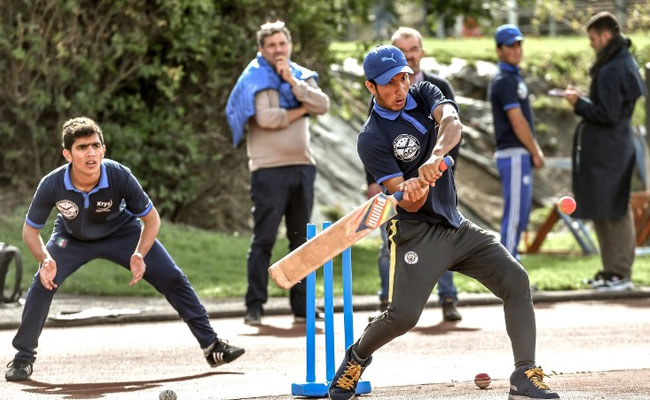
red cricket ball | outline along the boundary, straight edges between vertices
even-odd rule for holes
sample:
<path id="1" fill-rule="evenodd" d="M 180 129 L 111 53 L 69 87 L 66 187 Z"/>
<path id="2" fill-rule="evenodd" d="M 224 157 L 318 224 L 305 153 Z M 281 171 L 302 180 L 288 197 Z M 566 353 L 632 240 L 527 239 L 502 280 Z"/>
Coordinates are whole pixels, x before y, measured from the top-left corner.
<path id="1" fill-rule="evenodd" d="M 576 209 L 576 201 L 571 197 L 567 196 L 563 196 L 558 200 L 557 205 L 558 209 L 563 213 L 568 215 L 573 213 Z"/>
<path id="2" fill-rule="evenodd" d="M 481 388 L 479 389 L 484 389 L 488 388 L 491 382 L 491 380 L 490 376 L 486 373 L 480 373 L 475 376 L 474 381 L 477 387 Z"/>

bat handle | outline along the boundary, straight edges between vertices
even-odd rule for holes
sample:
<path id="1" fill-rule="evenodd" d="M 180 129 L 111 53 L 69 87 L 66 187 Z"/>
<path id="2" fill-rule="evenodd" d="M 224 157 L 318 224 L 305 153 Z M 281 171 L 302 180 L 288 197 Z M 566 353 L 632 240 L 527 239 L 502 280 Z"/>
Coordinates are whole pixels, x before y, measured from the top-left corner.
<path id="1" fill-rule="evenodd" d="M 447 155 L 443 160 L 439 167 L 441 172 L 443 172 L 450 168 L 454 165 L 454 161 L 451 156 Z M 393 196 L 396 201 L 401 201 L 403 197 L 403 192 L 401 191 L 397 191 Z"/>

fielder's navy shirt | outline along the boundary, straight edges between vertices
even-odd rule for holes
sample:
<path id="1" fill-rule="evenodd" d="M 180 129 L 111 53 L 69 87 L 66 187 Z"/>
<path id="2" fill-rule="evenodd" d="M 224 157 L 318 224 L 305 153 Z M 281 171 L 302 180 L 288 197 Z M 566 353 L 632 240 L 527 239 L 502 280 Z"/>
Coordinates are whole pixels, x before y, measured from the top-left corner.
<path id="1" fill-rule="evenodd" d="M 61 166 L 44 177 L 39 184 L 26 216 L 26 223 L 35 229 L 41 229 L 45 224 L 52 208 L 56 207 L 59 212 L 54 227 L 55 232 L 65 232 L 77 239 L 85 241 L 101 239 L 111 235 L 127 224 L 140 224 L 136 217 L 143 217 L 149 213 L 153 205 L 135 177 L 127 167 L 115 161 L 104 159 L 101 165 L 100 179 L 96 187 L 86 194 L 73 186 L 70 176 L 71 163 Z"/>
<path id="2" fill-rule="evenodd" d="M 529 100 L 529 91 L 521 75 L 518 67 L 503 62 L 499 62 L 499 71 L 492 80 L 489 87 L 489 98 L 491 103 L 496 144 L 498 150 L 515 147 L 525 147 L 518 138 L 515 133 L 506 112 L 511 109 L 517 107 L 521 108 L 523 115 L 528 122 L 532 133 L 534 134 L 534 119 Z"/>
<path id="3" fill-rule="evenodd" d="M 379 184 L 389 179 L 401 176 L 405 180 L 418 176 L 418 168 L 430 158 L 437 139 L 437 123 L 432 119 L 433 110 L 442 103 L 449 103 L 457 107 L 453 100 L 445 99 L 439 88 L 428 82 L 420 82 L 410 86 L 405 106 L 400 112 L 385 109 L 375 102 L 372 112 L 363 127 L 358 137 L 357 148 L 360 157 L 365 167 L 375 178 Z M 411 213 L 397 206 L 397 219 L 413 219 L 444 224 L 458 228 L 462 219 L 457 209 L 457 196 L 452 171 L 448 169 L 430 190 L 426 202 L 417 212 Z"/>

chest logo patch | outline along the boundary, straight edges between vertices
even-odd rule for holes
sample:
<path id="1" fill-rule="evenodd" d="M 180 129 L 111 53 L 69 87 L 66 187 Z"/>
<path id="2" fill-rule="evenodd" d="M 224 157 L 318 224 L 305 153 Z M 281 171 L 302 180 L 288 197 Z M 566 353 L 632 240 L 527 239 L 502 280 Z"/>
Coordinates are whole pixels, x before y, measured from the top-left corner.
<path id="1" fill-rule="evenodd" d="M 395 157 L 400 160 L 406 162 L 411 162 L 415 160 L 420 153 L 420 144 L 417 138 L 411 135 L 403 134 L 396 137 L 393 142 L 393 149 Z"/>
<path id="2" fill-rule="evenodd" d="M 56 203 L 56 207 L 63 217 L 67 219 L 74 219 L 78 215 L 79 211 L 77 204 L 70 200 L 61 200 Z"/>
<path id="3" fill-rule="evenodd" d="M 412 265 L 417 263 L 419 259 L 419 258 L 418 254 L 414 251 L 409 251 L 405 254 L 404 259 L 404 261 L 408 264 Z"/>
<path id="4" fill-rule="evenodd" d="M 518 85 L 517 92 L 518 96 L 520 100 L 525 100 L 528 96 L 528 90 L 526 85 L 524 81 L 520 81 Z"/>
<path id="5" fill-rule="evenodd" d="M 113 203 L 112 199 L 108 201 L 97 201 L 96 206 L 96 212 L 99 213 L 106 213 L 111 211 L 111 206 L 112 208 Z"/>

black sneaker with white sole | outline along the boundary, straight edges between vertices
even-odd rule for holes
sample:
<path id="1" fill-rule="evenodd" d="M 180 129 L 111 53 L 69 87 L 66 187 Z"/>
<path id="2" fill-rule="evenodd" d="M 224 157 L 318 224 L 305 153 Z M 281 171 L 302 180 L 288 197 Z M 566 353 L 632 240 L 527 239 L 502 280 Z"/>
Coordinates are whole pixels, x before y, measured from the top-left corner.
<path id="1" fill-rule="evenodd" d="M 226 341 L 218 339 L 216 341 L 204 350 L 205 357 L 209 365 L 213 368 L 233 361 L 245 353 L 245 349 L 229 345 Z"/>
<path id="2" fill-rule="evenodd" d="M 30 361 L 18 359 L 15 359 L 7 364 L 7 369 L 5 373 L 5 377 L 7 381 L 24 381 L 29 380 L 31 375 L 33 371 L 33 361 Z"/>
<path id="3" fill-rule="evenodd" d="M 354 344 L 346 350 L 345 356 L 328 389 L 328 395 L 330 400 L 351 400 L 355 398 L 357 386 L 362 374 L 365 369 L 372 361 L 372 355 L 365 359 L 360 359 L 353 349 Z"/>

